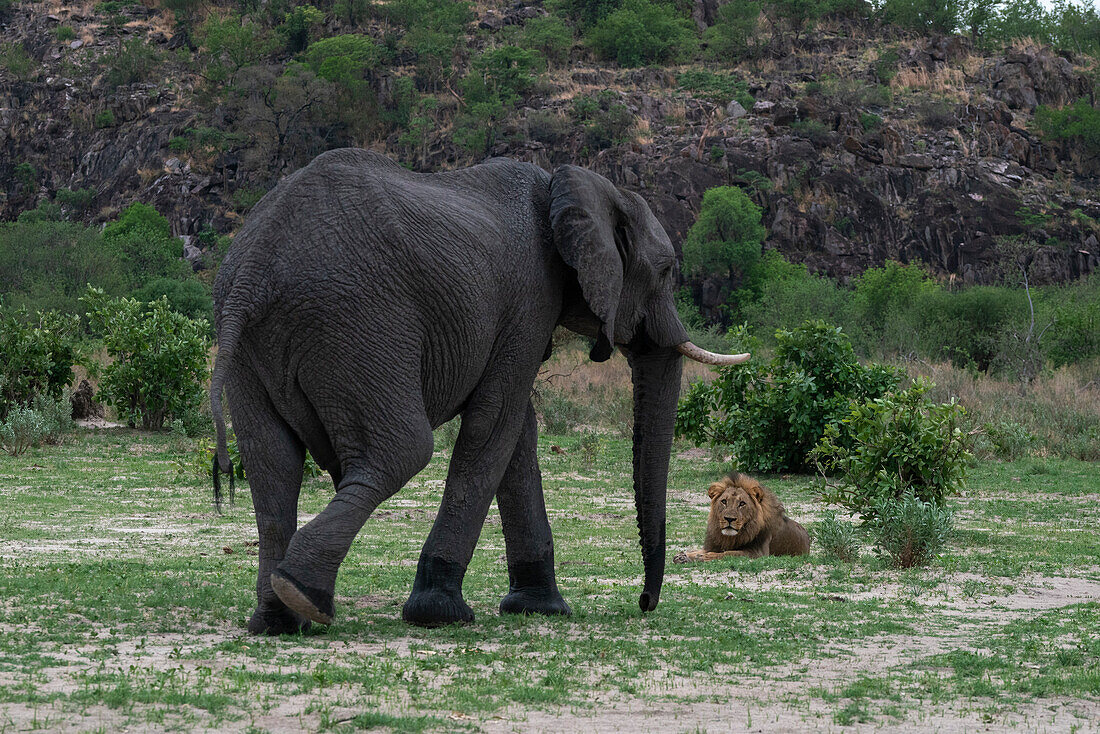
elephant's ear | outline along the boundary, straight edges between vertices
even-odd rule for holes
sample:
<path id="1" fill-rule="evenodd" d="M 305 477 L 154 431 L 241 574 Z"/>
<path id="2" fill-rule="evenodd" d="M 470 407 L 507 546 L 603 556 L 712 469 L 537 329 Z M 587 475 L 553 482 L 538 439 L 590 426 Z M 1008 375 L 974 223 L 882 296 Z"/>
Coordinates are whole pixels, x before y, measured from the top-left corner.
<path id="1" fill-rule="evenodd" d="M 623 257 L 618 248 L 626 246 L 625 234 L 616 232 L 622 217 L 621 195 L 607 179 L 585 169 L 573 166 L 560 166 L 553 174 L 550 186 L 550 218 L 555 244 L 564 261 L 576 271 L 578 281 L 588 307 L 601 321 L 600 333 L 590 355 L 592 361 L 603 362 L 611 356 L 615 342 L 615 318 L 623 284 Z"/>

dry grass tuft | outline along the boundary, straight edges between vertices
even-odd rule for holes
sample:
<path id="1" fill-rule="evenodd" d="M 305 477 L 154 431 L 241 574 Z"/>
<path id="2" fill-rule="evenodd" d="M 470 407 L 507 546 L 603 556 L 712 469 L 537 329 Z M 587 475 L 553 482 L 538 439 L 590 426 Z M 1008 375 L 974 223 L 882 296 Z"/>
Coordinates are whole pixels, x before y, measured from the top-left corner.
<path id="1" fill-rule="evenodd" d="M 961 102 L 970 102 L 971 96 L 967 84 L 966 72 L 945 66 L 930 72 L 920 67 L 911 67 L 900 70 L 890 82 L 891 88 L 896 91 L 919 89 L 942 95 L 951 97 Z"/>

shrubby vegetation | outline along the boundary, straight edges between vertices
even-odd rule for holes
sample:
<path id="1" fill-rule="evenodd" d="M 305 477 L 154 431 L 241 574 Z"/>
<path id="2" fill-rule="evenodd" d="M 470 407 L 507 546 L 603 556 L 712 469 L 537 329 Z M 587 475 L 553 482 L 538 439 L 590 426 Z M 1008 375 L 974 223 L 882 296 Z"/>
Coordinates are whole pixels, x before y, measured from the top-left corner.
<path id="1" fill-rule="evenodd" d="M 763 366 L 759 361 L 720 370 L 714 382 L 696 382 L 682 399 L 677 418 L 676 433 L 699 444 L 709 443 L 733 447 L 736 467 L 748 471 L 806 470 L 811 464 L 811 451 L 830 427 L 839 425 L 852 404 L 881 397 L 899 382 L 899 371 L 882 365 L 861 366 L 848 339 L 839 329 L 818 321 L 807 323 L 791 331 L 777 331 L 775 353 L 769 364 Z M 849 443 L 838 435 L 836 440 Z"/>
<path id="2" fill-rule="evenodd" d="M 73 421 L 70 415 L 71 408 L 67 394 L 56 395 L 35 394 L 29 405 L 24 406 L 20 405 L 12 408 L 0 422 L 0 447 L 11 456 L 18 456 L 24 453 L 30 448 L 45 444 L 57 445 L 61 443 L 65 435 L 73 430 Z"/>
<path id="3" fill-rule="evenodd" d="M 72 379 L 71 367 L 77 360 L 76 341 L 79 321 L 76 316 L 52 312 L 30 314 L 26 310 L 6 307 L 0 302 L 0 420 L 5 419 L 12 410 L 31 407 L 37 397 L 58 398 Z"/>
<path id="4" fill-rule="evenodd" d="M 194 421 L 205 396 L 204 386 L 208 377 L 209 325 L 203 320 L 192 320 L 172 310 L 165 297 L 147 304 L 128 298 L 110 298 L 100 289 L 89 288 L 87 295 L 82 299 L 89 309 L 88 316 L 91 328 L 101 336 L 111 362 L 104 369 L 100 387 L 101 395 L 113 405 L 121 418 L 131 424 L 156 431 L 174 420 Z"/>
<path id="5" fill-rule="evenodd" d="M 961 488 L 970 459 L 969 440 L 962 427 L 964 411 L 955 401 L 935 405 L 926 395 L 931 387 L 927 381 L 917 380 L 908 389 L 861 402 L 853 402 L 846 417 L 825 427 L 821 439 L 809 454 L 823 477 L 838 476 L 840 481 L 824 486 L 822 496 L 829 502 L 838 504 L 867 518 L 877 517 L 884 502 L 900 500 L 908 494 L 923 502 L 941 505 Z"/>
<path id="6" fill-rule="evenodd" d="M 921 500 L 912 492 L 907 492 L 900 499 L 884 500 L 876 504 L 874 520 L 869 524 L 874 537 L 876 553 L 887 560 L 893 567 L 904 568 L 925 565 L 932 561 L 950 537 L 953 519 L 953 511 L 945 505 Z"/>

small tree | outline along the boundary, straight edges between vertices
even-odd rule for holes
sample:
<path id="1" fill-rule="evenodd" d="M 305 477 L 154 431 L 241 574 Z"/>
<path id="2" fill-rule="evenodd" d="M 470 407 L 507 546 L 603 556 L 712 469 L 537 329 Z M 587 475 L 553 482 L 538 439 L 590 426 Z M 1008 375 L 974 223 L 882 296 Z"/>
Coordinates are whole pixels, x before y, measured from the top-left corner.
<path id="1" fill-rule="evenodd" d="M 152 430 L 161 429 L 167 422 L 195 414 L 205 395 L 203 386 L 208 377 L 209 326 L 205 320 L 192 320 L 172 310 L 165 297 L 147 304 L 129 298 L 111 299 L 101 290 L 90 287 L 83 301 L 89 309 L 88 316 L 91 327 L 102 335 L 107 352 L 113 361 L 104 370 L 99 391 L 128 423 Z"/>
<path id="2" fill-rule="evenodd" d="M 766 230 L 762 222 L 762 210 L 739 187 L 722 186 L 706 190 L 699 216 L 689 232 L 683 247 L 685 272 L 694 275 L 723 275 L 739 281 L 760 261 Z"/>
<path id="3" fill-rule="evenodd" d="M 651 0 L 625 0 L 619 8 L 603 17 L 589 32 L 588 38 L 593 47 L 602 58 L 616 60 L 621 66 L 634 67 L 645 64 L 666 62 L 687 55 L 696 48 L 697 42 L 693 26 L 687 18 L 680 15 L 674 6 Z"/>

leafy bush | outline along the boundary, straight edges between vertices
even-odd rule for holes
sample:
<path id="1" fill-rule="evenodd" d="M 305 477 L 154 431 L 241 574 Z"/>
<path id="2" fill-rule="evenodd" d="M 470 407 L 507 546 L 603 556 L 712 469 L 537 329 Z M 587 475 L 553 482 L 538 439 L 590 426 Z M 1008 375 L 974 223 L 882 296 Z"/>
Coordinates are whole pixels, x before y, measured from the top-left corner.
<path id="1" fill-rule="evenodd" d="M 211 294 L 203 284 L 193 279 L 183 280 L 158 277 L 132 292 L 129 296 L 145 303 L 152 302 L 164 297 L 173 310 L 193 320 L 206 319 L 211 323 L 213 318 L 213 306 Z"/>
<path id="2" fill-rule="evenodd" d="M 55 29 L 54 34 L 58 41 L 64 42 L 73 40 L 77 37 L 75 31 L 71 26 L 65 25 L 60 25 Z M 0 0 L 1 4 L 4 0 Z"/>
<path id="3" fill-rule="evenodd" d="M 117 221 L 107 225 L 102 232 L 105 246 L 116 251 L 130 275 L 130 283 L 135 286 L 147 280 L 162 277 L 179 277 L 188 273 L 188 268 L 182 259 L 182 244 L 179 239 L 173 236 L 168 221 L 152 207 L 136 201 L 124 210 Z"/>
<path id="4" fill-rule="evenodd" d="M 812 527 L 812 534 L 818 546 L 825 557 L 848 563 L 853 563 L 859 559 L 859 549 L 860 545 L 856 527 L 852 523 L 839 520 L 834 513 L 827 513 Z"/>
<path id="5" fill-rule="evenodd" d="M 28 54 L 20 43 L 5 43 L 0 45 L 0 70 L 5 71 L 15 79 L 26 81 L 32 79 L 36 74 L 38 66 Z"/>
<path id="6" fill-rule="evenodd" d="M 618 9 L 606 15 L 593 26 L 588 34 L 588 40 L 602 58 L 617 61 L 621 66 L 634 67 L 650 63 L 660 63 L 690 55 L 696 45 L 694 28 L 688 19 L 680 15 L 674 6 L 651 0 L 625 0 Z"/>
<path id="7" fill-rule="evenodd" d="M 761 257 L 761 250 L 766 231 L 762 223 L 762 210 L 739 187 L 723 186 L 709 189 L 705 192 L 699 216 L 689 232 L 683 246 L 684 272 L 695 275 L 726 275 L 739 281 L 754 269 Z"/>
<path id="8" fill-rule="evenodd" d="M 930 562 L 942 548 L 950 537 L 953 515 L 950 508 L 936 503 L 923 501 L 910 491 L 903 494 L 900 498 L 880 500 L 874 507 L 874 518 L 871 527 L 875 535 L 875 551 L 897 569 L 925 565 Z"/>
<path id="9" fill-rule="evenodd" d="M 688 90 L 695 96 L 725 106 L 730 100 L 736 100 L 746 109 L 751 109 L 755 101 L 748 91 L 748 83 L 730 74 L 721 74 L 699 69 L 693 69 L 680 74 L 677 79 L 679 87 Z"/>
<path id="10" fill-rule="evenodd" d="M 143 428 L 156 430 L 176 418 L 186 418 L 196 414 L 205 394 L 203 387 L 208 375 L 209 326 L 205 320 L 192 320 L 172 310 L 165 297 L 146 305 L 134 299 L 110 299 L 102 290 L 90 288 L 83 300 L 90 310 L 88 316 L 91 327 L 102 335 L 107 352 L 113 361 L 104 369 L 100 392 L 107 401 L 113 403 L 120 417 L 135 426 L 139 421 Z"/>
<path id="11" fill-rule="evenodd" d="M 30 448 L 45 443 L 57 445 L 61 443 L 64 436 L 72 430 L 73 424 L 70 414 L 68 395 L 55 396 L 35 395 L 29 406 L 18 406 L 9 411 L 6 418 L 0 422 L 0 448 L 12 456 L 18 456 L 24 453 Z"/>
<path id="12" fill-rule="evenodd" d="M 981 429 L 981 433 L 976 436 L 974 451 L 981 454 L 1003 460 L 1015 460 L 1028 456 L 1032 448 L 1036 443 L 1036 438 L 1027 427 L 1015 421 L 1003 419 L 983 423 Z"/>
<path id="13" fill-rule="evenodd" d="M 157 47 L 141 38 L 133 38 L 123 44 L 113 56 L 106 58 L 107 69 L 106 80 L 111 87 L 150 81 L 156 77 L 162 65 L 162 56 Z"/>
<path id="14" fill-rule="evenodd" d="M 278 31 L 284 36 L 286 50 L 291 53 L 298 53 L 307 47 L 314 29 L 324 21 L 324 13 L 312 5 L 305 4 L 294 7 L 292 11 L 285 14 L 283 24 L 279 26 Z"/>
<path id="15" fill-rule="evenodd" d="M 39 395 L 54 399 L 61 394 L 72 378 L 71 367 L 77 360 L 75 341 L 79 325 L 78 317 L 54 312 L 40 312 L 32 316 L 22 309 L 12 309 L 0 305 L 0 419 L 4 419 L 12 409 L 30 406 Z"/>
<path id="16" fill-rule="evenodd" d="M 109 110 L 103 110 L 95 114 L 93 121 L 94 126 L 101 129 L 111 127 L 115 125 L 116 119 L 113 111 Z"/>
<path id="17" fill-rule="evenodd" d="M 408 29 L 400 41 L 400 46 L 412 52 L 417 58 L 418 70 L 427 80 L 438 81 L 451 66 L 455 55 L 466 44 L 465 27 L 473 18 L 469 3 L 457 0 L 393 0 L 386 5 L 387 12 L 394 21 Z"/>
<path id="18" fill-rule="evenodd" d="M 529 19 L 524 27 L 522 36 L 523 40 L 522 46 L 539 52 L 551 64 L 564 64 L 568 59 L 573 43 L 573 33 L 560 19 L 552 15 Z"/>
<path id="19" fill-rule="evenodd" d="M 1045 136 L 1057 140 L 1072 140 L 1080 143 L 1094 153 L 1100 153 L 1100 110 L 1092 106 L 1086 98 L 1082 98 L 1073 104 L 1060 109 L 1041 106 L 1035 112 L 1035 123 Z"/>
<path id="20" fill-rule="evenodd" d="M 901 500 L 908 493 L 921 501 L 941 505 L 962 486 L 970 459 L 969 438 L 958 425 L 965 412 L 956 401 L 936 405 L 926 396 L 932 384 L 918 377 L 908 389 L 852 405 L 846 418 L 825 427 L 820 443 L 810 454 L 822 476 L 839 476 L 839 482 L 823 486 L 822 496 L 827 501 L 839 504 L 866 517 L 874 517 L 882 500 Z"/>
<path id="21" fill-rule="evenodd" d="M 197 478 L 209 480 L 212 463 L 216 452 L 216 442 L 209 438 L 203 438 L 198 441 L 195 449 L 187 457 L 177 460 L 177 465 L 181 471 Z M 231 430 L 227 437 L 227 442 L 226 446 L 234 469 L 234 474 L 237 479 L 243 480 L 247 478 L 247 472 L 241 456 L 238 443 L 235 435 Z M 307 450 L 303 470 L 303 478 L 314 478 L 322 476 L 324 472 Z M 178 425 L 178 421 L 173 421 L 173 426 Z"/>
<path id="22" fill-rule="evenodd" d="M 879 6 L 879 11 L 887 22 L 923 32 L 946 34 L 952 33 L 959 24 L 960 12 L 960 4 L 958 0 L 884 0 Z"/>
<path id="23" fill-rule="evenodd" d="M 352 86 L 363 81 L 364 75 L 379 63 L 381 56 L 380 49 L 369 36 L 358 34 L 345 34 L 323 39 L 310 44 L 302 56 L 302 60 L 320 77 L 345 86 Z"/>
<path id="24" fill-rule="evenodd" d="M 743 287 L 731 294 L 727 304 L 730 313 L 766 333 L 774 333 L 779 329 L 789 329 L 806 321 L 819 319 L 838 324 L 850 323 L 850 294 L 830 278 L 810 273 L 803 263 L 789 263 L 777 251 L 768 251 L 746 276 Z"/>
<path id="25" fill-rule="evenodd" d="M 88 283 L 94 283 L 111 292 L 119 293 L 129 279 L 118 254 L 104 247 L 99 229 L 66 222 L 36 219 L 22 215 L 17 223 L 0 223 L 0 270 L 3 274 L 4 297 L 9 304 L 23 306 L 31 310 L 57 310 L 74 313 L 79 306 L 77 299 Z"/>
<path id="26" fill-rule="evenodd" d="M 860 366 L 848 338 L 839 328 L 818 321 L 808 322 L 793 331 L 776 332 L 776 352 L 768 366 L 751 363 L 719 370 L 719 375 L 710 385 L 699 381 L 690 387 L 678 411 L 676 433 L 699 444 L 732 445 L 738 467 L 751 471 L 804 470 L 810 466 L 810 453 L 829 427 L 835 427 L 845 416 L 851 403 L 880 397 L 899 382 L 898 370 L 880 365 Z M 836 441 L 843 444 L 838 431 Z"/>
<path id="27" fill-rule="evenodd" d="M 762 34 L 756 32 L 762 4 L 751 0 L 740 2 L 732 2 L 719 6 L 715 23 L 704 31 L 703 40 L 706 45 L 706 56 L 716 61 L 727 62 L 758 56 L 763 49 Z"/>
<path id="28" fill-rule="evenodd" d="M 600 150 L 627 142 L 635 124 L 634 117 L 627 107 L 619 99 L 618 95 L 612 90 L 605 90 L 593 96 L 580 96 L 574 99 L 570 115 L 581 124 L 585 132 L 586 143 L 595 150 Z"/>

